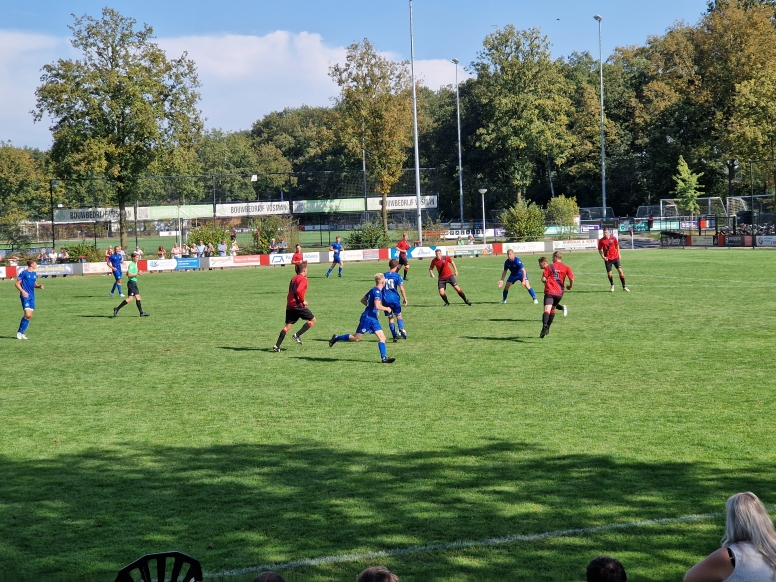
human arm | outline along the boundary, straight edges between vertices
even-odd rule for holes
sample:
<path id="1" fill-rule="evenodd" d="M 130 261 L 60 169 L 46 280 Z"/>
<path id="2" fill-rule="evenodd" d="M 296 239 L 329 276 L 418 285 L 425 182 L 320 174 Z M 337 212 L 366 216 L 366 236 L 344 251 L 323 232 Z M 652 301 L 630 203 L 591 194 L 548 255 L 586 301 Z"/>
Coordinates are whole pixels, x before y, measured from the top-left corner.
<path id="1" fill-rule="evenodd" d="M 501 276 L 499 281 L 498 282 L 498 288 L 500 288 L 503 286 L 504 282 L 504 280 L 508 271 L 507 269 L 504 269 Z"/>
<path id="2" fill-rule="evenodd" d="M 408 301 L 404 285 L 403 284 L 398 286 L 403 299 L 403 305 L 406 306 L 408 305 Z"/>
<path id="3" fill-rule="evenodd" d="M 454 271 L 454 275 L 457 276 L 459 275 L 456 264 L 455 263 L 453 259 L 448 259 Z"/>
<path id="4" fill-rule="evenodd" d="M 568 281 L 566 284 L 566 290 L 571 290 L 573 285 L 574 277 L 573 279 L 573 274 L 570 269 L 567 274 L 567 277 Z"/>
<path id="5" fill-rule="evenodd" d="M 24 298 L 27 298 L 29 294 L 25 291 L 23 290 L 21 282 L 21 279 L 17 277 L 15 284 L 16 289 L 19 291 Z"/>
<path id="6" fill-rule="evenodd" d="M 383 307 L 382 303 L 380 299 L 375 299 L 374 302 L 375 309 L 383 311 L 387 313 L 392 313 L 392 309 L 390 307 L 384 306 Z"/>
<path id="7" fill-rule="evenodd" d="M 727 548 L 724 547 L 717 550 L 695 565 L 688 570 L 683 579 L 684 582 L 722 582 L 732 575 L 734 568 Z"/>
<path id="8" fill-rule="evenodd" d="M 528 278 L 526 269 L 523 266 L 520 271 L 521 271 L 522 277 L 522 283 L 521 283 L 525 288 L 529 288 L 530 284 Z"/>

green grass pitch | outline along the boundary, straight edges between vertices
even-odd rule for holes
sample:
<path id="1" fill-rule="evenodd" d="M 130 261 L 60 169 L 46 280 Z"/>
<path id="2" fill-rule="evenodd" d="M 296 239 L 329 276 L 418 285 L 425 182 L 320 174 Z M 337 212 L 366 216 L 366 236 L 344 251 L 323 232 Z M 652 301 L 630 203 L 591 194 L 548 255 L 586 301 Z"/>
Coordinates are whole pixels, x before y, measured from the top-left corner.
<path id="1" fill-rule="evenodd" d="M 384 264 L 346 264 L 343 278 L 324 279 L 325 265 L 311 265 L 308 299 L 318 322 L 298 346 L 288 336 L 279 355 L 270 350 L 282 325 L 290 267 L 142 275 L 139 282 L 146 319 L 130 304 L 113 320 L 110 277 L 44 279 L 26 342 L 14 339 L 21 309 L 12 281 L 0 282 L 2 376 L 0 400 L 0 558 L 4 575 L 15 580 L 112 580 L 119 568 L 147 552 L 178 549 L 198 558 L 210 574 L 265 564 L 440 544 L 436 550 L 283 569 L 287 580 L 351 580 L 368 564 L 384 563 L 406 580 L 584 580 L 584 565 L 599 553 L 619 557 L 633 581 L 680 579 L 687 568 L 719 545 L 723 518 L 570 534 L 505 544 L 450 548 L 444 544 L 721 512 L 729 494 L 752 489 L 768 505 L 776 503 L 776 408 L 773 349 L 776 338 L 776 253 L 749 250 L 663 251 L 624 252 L 623 265 L 632 293 L 610 293 L 602 262 L 595 253 L 566 253 L 577 283 L 566 296 L 569 317 L 558 316 L 548 337 L 540 340 L 541 310 L 522 288 L 514 286 L 504 306 L 497 285 L 504 257 L 459 259 L 459 282 L 474 305 L 468 308 L 451 292 L 451 307 L 443 308 L 425 261 L 413 261 L 407 287 L 410 303 L 405 312 L 409 340 L 387 346 L 396 364 L 381 365 L 375 338 L 327 347 L 331 334 L 353 332 L 362 310 L 359 300 Z M 523 256 L 530 277 L 541 299 L 536 256 Z M 248 572 L 225 579 L 244 582 L 257 575 Z"/>

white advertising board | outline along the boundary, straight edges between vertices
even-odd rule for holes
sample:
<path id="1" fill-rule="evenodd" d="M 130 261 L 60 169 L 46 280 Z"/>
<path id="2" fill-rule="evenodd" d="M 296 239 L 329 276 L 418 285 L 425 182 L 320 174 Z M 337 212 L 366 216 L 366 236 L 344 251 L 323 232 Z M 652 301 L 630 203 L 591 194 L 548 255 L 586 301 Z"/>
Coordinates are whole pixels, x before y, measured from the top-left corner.
<path id="1" fill-rule="evenodd" d="M 154 260 L 147 260 L 147 267 L 149 271 L 170 271 L 176 269 L 177 263 L 175 259 L 158 259 Z"/>
<path id="2" fill-rule="evenodd" d="M 756 242 L 757 246 L 776 246 L 776 236 L 756 236 Z M 694 239 L 696 237 L 693 237 L 693 241 Z"/>
<path id="3" fill-rule="evenodd" d="M 597 249 L 597 240 L 587 239 L 575 239 L 577 240 L 555 241 L 553 243 L 553 250 L 578 250 Z"/>
<path id="4" fill-rule="evenodd" d="M 111 268 L 106 263 L 102 262 L 103 263 L 83 263 L 83 270 L 84 274 L 108 274 L 112 273 Z"/>
<path id="5" fill-rule="evenodd" d="M 545 252 L 545 243 L 541 241 L 537 242 L 522 242 L 504 243 L 502 246 L 504 252 L 511 249 L 516 253 L 522 253 Z"/>
<path id="6" fill-rule="evenodd" d="M 394 210 L 404 210 L 417 209 L 417 200 L 416 196 L 396 196 L 387 198 L 387 206 L 389 211 Z M 420 196 L 421 209 L 430 209 L 437 208 L 437 196 Z M 382 198 L 375 197 L 367 198 L 367 211 L 378 211 L 382 210 Z"/>

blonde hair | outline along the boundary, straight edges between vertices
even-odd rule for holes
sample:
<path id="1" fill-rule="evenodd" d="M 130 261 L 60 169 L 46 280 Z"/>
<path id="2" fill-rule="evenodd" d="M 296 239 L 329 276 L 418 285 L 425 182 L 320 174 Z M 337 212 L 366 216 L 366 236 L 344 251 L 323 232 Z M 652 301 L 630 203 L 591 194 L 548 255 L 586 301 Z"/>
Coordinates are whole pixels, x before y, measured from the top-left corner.
<path id="1" fill-rule="evenodd" d="M 385 279 L 385 277 L 383 273 L 376 273 L 374 276 L 375 283 L 378 284 L 383 280 Z"/>
<path id="2" fill-rule="evenodd" d="M 749 542 L 760 552 L 771 567 L 776 568 L 776 533 L 773 522 L 763 504 L 755 494 L 750 492 L 734 494 L 726 501 L 726 517 L 725 534 L 722 540 L 722 547 L 740 542 Z"/>

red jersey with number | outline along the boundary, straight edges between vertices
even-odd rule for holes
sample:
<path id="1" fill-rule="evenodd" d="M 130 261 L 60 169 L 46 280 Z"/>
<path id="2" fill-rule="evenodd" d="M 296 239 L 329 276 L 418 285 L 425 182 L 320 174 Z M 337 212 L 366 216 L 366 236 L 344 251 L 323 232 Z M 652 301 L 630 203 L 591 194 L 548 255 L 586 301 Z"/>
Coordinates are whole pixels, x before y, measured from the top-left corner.
<path id="1" fill-rule="evenodd" d="M 308 286 L 308 281 L 306 277 L 302 275 L 296 275 L 291 280 L 289 286 L 289 291 L 287 297 L 287 309 L 300 308 L 304 307 L 305 296 Z"/>
<path id="2" fill-rule="evenodd" d="M 573 274 L 571 269 L 567 266 L 561 263 L 553 263 L 543 270 L 543 276 L 545 279 L 545 284 L 544 295 L 559 296 L 563 295 L 565 279 L 568 277 L 573 282 Z"/>
<path id="3" fill-rule="evenodd" d="M 441 279 L 447 278 L 453 276 L 453 271 L 450 265 L 451 265 L 452 261 L 449 257 L 444 256 L 439 259 L 435 258 L 431 261 L 430 270 L 435 267 L 438 271 L 439 277 Z"/>
<path id="4" fill-rule="evenodd" d="M 604 258 L 609 261 L 614 260 L 620 257 L 619 252 L 619 245 L 618 240 L 612 236 L 609 238 L 604 237 L 598 240 L 598 250 L 603 252 Z"/>
<path id="5" fill-rule="evenodd" d="M 294 253 L 291 262 L 292 264 L 303 263 L 304 261 L 303 253 Z"/>
<path id="6" fill-rule="evenodd" d="M 397 243 L 396 248 L 399 249 L 399 256 L 402 257 L 406 257 L 407 252 L 410 248 L 410 245 L 408 241 L 402 240 Z"/>

